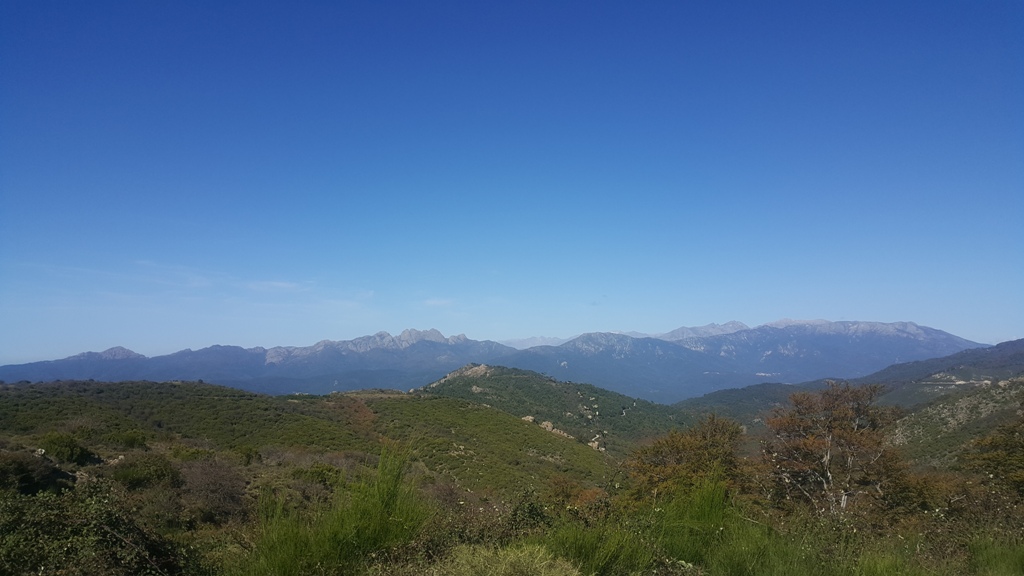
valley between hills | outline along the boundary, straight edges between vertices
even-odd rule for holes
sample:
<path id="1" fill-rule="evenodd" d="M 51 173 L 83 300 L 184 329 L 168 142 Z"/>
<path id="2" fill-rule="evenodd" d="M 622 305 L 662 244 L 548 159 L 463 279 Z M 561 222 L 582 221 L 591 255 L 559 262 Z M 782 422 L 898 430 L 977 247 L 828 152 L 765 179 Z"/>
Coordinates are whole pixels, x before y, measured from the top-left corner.
<path id="1" fill-rule="evenodd" d="M 1024 339 L 986 347 L 917 324 L 817 323 L 748 328 L 725 324 L 712 334 L 676 331 L 677 338 L 592 333 L 561 344 L 520 349 L 417 330 L 299 348 L 250 349 L 218 347 L 150 358 L 122 349 L 0 369 L 0 574 L 181 574 L 467 575 L 1000 574 L 1024 574 Z"/>

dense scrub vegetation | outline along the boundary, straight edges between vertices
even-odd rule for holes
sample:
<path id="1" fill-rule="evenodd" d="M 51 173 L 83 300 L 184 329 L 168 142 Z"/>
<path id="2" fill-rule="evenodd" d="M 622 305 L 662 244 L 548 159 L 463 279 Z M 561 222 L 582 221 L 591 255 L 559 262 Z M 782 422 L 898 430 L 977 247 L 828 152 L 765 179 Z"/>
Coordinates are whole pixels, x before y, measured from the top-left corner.
<path id="1" fill-rule="evenodd" d="M 505 372 L 487 400 L 474 402 L 484 391 L 404 394 L 386 391 L 320 396 L 269 397 L 195 383 L 71 382 L 0 387 L 0 574 L 321 575 L 725 575 L 1024 574 L 1024 410 L 1019 407 L 962 443 L 941 468 L 931 460 L 908 459 L 896 439 L 908 429 L 900 411 L 877 405 L 879 388 L 830 383 L 822 390 L 799 393 L 764 418 L 763 433 L 754 434 L 728 419 L 708 414 L 692 425 L 662 430 L 664 419 L 615 423 L 617 448 L 602 451 L 522 419 L 524 408 L 554 419 L 561 402 L 581 404 L 578 391 L 532 380 L 544 393 L 534 406 L 500 409 L 501 388 L 534 376 Z M 1002 392 L 1024 389 L 1024 380 L 994 383 Z M 624 401 L 587 395 L 588 404 Z"/>

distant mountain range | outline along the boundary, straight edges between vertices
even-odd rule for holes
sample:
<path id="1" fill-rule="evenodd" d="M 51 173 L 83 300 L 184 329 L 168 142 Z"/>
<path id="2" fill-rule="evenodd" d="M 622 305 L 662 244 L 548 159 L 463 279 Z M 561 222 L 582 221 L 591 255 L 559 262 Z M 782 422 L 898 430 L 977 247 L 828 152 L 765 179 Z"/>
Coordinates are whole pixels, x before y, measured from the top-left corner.
<path id="1" fill-rule="evenodd" d="M 681 337 L 673 341 L 657 338 L 636 338 L 620 334 L 601 333 L 585 334 L 559 346 L 540 346 L 516 352 L 492 363 L 537 371 L 562 380 L 586 382 L 633 397 L 668 403 L 718 390 L 768 382 L 797 383 L 822 378 L 854 378 L 866 375 L 896 363 L 940 357 L 964 350 L 985 346 L 938 330 L 909 323 L 798 321 L 787 320 L 748 329 L 738 322 L 695 328 L 682 328 L 666 334 L 664 338 Z"/>
<path id="2" fill-rule="evenodd" d="M 149 358 L 118 346 L 100 353 L 88 352 L 64 359 L 0 367 L 0 380 L 8 382 L 84 379 L 109 380 L 200 380 L 271 394 L 301 392 L 318 394 L 364 388 L 418 388 L 472 362 L 538 371 L 560 380 L 585 382 L 632 397 L 669 403 L 717 390 L 764 382 L 801 382 L 825 377 L 852 378 L 866 375 L 896 363 L 940 357 L 984 345 L 912 323 L 784 321 L 751 328 L 737 322 L 691 328 L 684 327 L 656 337 L 610 333 L 586 333 L 559 345 L 538 345 L 521 350 L 492 341 L 474 341 L 463 335 L 446 337 L 436 330 L 407 330 L 394 337 L 386 332 L 345 341 L 325 340 L 308 347 L 243 348 L 235 346 L 214 346 Z"/>
<path id="3" fill-rule="evenodd" d="M 462 335 L 446 337 L 436 330 L 406 330 L 396 336 L 383 332 L 346 341 L 325 340 L 308 347 L 245 348 L 234 346 L 213 346 L 194 351 L 189 349 L 166 355 L 149 358 L 120 347 L 99 353 L 89 352 L 59 360 L 0 367 L 0 379 L 8 382 L 89 379 L 109 381 L 132 380 L 200 380 L 258 392 L 277 394 L 299 392 L 316 394 L 365 388 L 407 388 L 423 385 L 465 364 L 506 354 L 514 349 L 489 341 L 473 341 Z"/>

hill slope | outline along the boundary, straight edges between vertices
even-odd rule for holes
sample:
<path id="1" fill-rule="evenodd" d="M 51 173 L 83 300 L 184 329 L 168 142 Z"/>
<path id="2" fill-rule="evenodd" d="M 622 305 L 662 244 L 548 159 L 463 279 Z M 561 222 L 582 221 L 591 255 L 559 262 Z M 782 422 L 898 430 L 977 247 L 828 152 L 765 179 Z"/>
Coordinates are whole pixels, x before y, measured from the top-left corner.
<path id="1" fill-rule="evenodd" d="M 917 463 L 942 468 L 953 466 L 972 440 L 989 434 L 997 427 L 1010 423 L 1024 416 L 1024 376 L 995 382 L 989 381 L 960 387 L 954 392 L 940 397 L 903 418 L 898 423 L 893 438 L 893 444 L 902 448 L 905 454 Z"/>
<path id="2" fill-rule="evenodd" d="M 484 365 L 469 365 L 421 389 L 426 394 L 457 398 L 492 407 L 549 429 L 560 431 L 593 448 L 604 450 L 617 457 L 623 457 L 641 440 L 664 433 L 678 424 L 671 408 L 626 396 L 590 385 L 560 381 L 531 371 Z"/>
<path id="3" fill-rule="evenodd" d="M 1024 339 L 1001 343 L 993 347 L 966 350 L 944 357 L 895 365 L 865 377 L 853 380 L 854 383 L 876 383 L 886 385 L 889 391 L 884 398 L 887 403 L 908 406 L 923 403 L 971 384 L 997 381 L 1024 375 Z"/>
<path id="4" fill-rule="evenodd" d="M 595 485 L 610 477 L 612 461 L 606 455 L 493 408 L 453 398 L 409 395 L 400 393 L 271 397 L 208 384 L 135 382 L 64 382 L 0 387 L 0 441 L 36 448 L 47 433 L 55 431 L 72 435 L 88 449 L 108 458 L 126 453 L 123 438 L 134 438 L 132 445 L 143 443 L 164 454 L 187 453 L 199 446 L 204 453 L 259 454 L 267 466 L 301 466 L 320 459 L 359 458 L 379 452 L 382 440 L 390 439 L 411 447 L 413 455 L 436 478 L 473 491 L 487 490 L 496 495 L 506 495 L 532 487 L 542 489 L 555 477 L 568 477 L 583 485 Z M 278 474 L 271 469 L 251 469 L 255 477 L 264 472 Z"/>

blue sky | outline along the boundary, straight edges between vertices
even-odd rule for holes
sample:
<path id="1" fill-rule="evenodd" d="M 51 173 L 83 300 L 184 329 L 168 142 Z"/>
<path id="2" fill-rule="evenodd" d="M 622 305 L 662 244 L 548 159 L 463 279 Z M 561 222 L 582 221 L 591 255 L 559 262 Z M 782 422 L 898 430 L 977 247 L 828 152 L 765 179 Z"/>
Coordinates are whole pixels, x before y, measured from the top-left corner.
<path id="1" fill-rule="evenodd" d="M 303 345 L 413 327 L 494 340 L 622 329 L 653 333 L 735 319 L 754 326 L 784 317 L 917 322 L 987 344 L 1024 337 L 1024 4 L 1017 2 L 35 2 L 10 0 L 0 10 L 0 364 L 49 359 L 121 345 L 150 356 L 212 345 Z"/>

